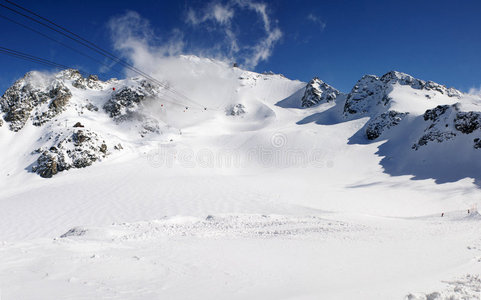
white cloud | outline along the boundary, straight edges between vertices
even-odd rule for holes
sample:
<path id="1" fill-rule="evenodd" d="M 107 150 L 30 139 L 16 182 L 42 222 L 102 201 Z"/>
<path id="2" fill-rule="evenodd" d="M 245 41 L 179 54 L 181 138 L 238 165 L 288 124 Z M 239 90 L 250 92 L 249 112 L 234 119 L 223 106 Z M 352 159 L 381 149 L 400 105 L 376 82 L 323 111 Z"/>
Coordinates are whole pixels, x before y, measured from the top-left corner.
<path id="1" fill-rule="evenodd" d="M 481 97 L 481 86 L 478 88 L 474 88 L 474 87 L 470 89 L 469 88 L 468 94 Z"/>
<path id="2" fill-rule="evenodd" d="M 313 15 L 315 14 L 310 13 L 307 17 L 307 21 L 308 20 L 319 26 L 319 28 L 322 32 L 325 29 L 326 25 L 326 24 L 320 17 Z"/>
<path id="3" fill-rule="evenodd" d="M 136 12 L 130 11 L 125 14 L 111 19 L 108 23 L 111 33 L 111 37 L 114 43 L 114 48 L 122 53 L 122 55 L 130 59 L 133 65 L 137 67 L 145 67 L 153 65 L 152 62 L 157 58 L 161 58 L 182 54 L 185 44 L 183 38 L 183 33 L 177 29 L 173 29 L 169 37 L 165 39 L 160 39 L 154 32 L 149 21 L 143 18 Z"/>
<path id="4" fill-rule="evenodd" d="M 262 20 L 265 34 L 265 37 L 259 40 L 255 45 L 247 47 L 249 51 L 250 55 L 243 57 L 243 64 L 249 67 L 253 67 L 257 66 L 259 62 L 267 60 L 272 54 L 273 49 L 275 45 L 279 42 L 283 35 L 282 31 L 277 27 L 271 29 L 271 21 L 269 16 L 267 12 L 267 4 L 253 1 L 240 0 L 236 0 L 232 3 L 234 3 L 241 8 L 251 10 L 257 13 Z"/>
<path id="5" fill-rule="evenodd" d="M 160 39 L 153 31 L 149 21 L 141 17 L 137 12 L 130 11 L 123 15 L 112 19 L 111 19 L 108 24 L 111 31 L 111 36 L 114 43 L 114 47 L 119 50 L 124 51 L 127 56 L 137 57 L 132 52 L 137 52 L 153 50 L 163 56 L 169 56 L 181 54 L 184 47 L 183 34 L 179 29 L 173 29 L 170 35 L 167 39 Z M 162 45 L 160 46 L 152 46 L 150 45 Z"/>
<path id="6" fill-rule="evenodd" d="M 219 3 L 215 3 L 211 2 L 213 3 L 209 3 L 201 14 L 197 14 L 192 8 L 189 8 L 187 14 L 186 22 L 194 25 L 198 25 L 207 21 L 214 21 L 220 24 L 225 25 L 229 24 L 234 15 L 234 11 L 230 5 L 223 5 Z"/>
<path id="7" fill-rule="evenodd" d="M 123 15 L 111 19 L 108 24 L 110 29 L 115 49 L 120 51 L 122 55 L 130 59 L 135 66 L 148 66 L 152 60 L 189 53 L 204 57 L 214 58 L 220 60 L 233 62 L 234 61 L 247 68 L 253 68 L 261 62 L 269 59 L 275 47 L 282 37 L 282 32 L 268 14 L 268 5 L 252 0 L 229 0 L 223 4 L 218 1 L 213 1 L 204 5 L 203 9 L 195 11 L 191 8 L 186 10 L 184 22 L 192 28 L 188 29 L 193 32 L 206 30 L 219 32 L 224 38 L 213 42 L 207 47 L 198 46 L 188 39 L 190 33 L 185 34 L 180 29 L 174 29 L 167 38 L 160 38 L 155 33 L 149 21 L 141 17 L 138 13 L 130 11 Z M 240 42 L 239 37 L 243 32 L 241 27 L 236 22 L 236 17 L 252 11 L 260 21 L 258 32 L 261 33 L 255 40 L 243 43 Z"/>

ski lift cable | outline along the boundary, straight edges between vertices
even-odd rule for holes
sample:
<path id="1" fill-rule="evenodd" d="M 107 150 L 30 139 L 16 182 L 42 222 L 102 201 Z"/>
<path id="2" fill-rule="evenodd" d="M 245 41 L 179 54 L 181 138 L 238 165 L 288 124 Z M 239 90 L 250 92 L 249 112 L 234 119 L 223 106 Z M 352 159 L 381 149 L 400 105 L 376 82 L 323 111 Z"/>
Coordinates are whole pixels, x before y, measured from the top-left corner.
<path id="1" fill-rule="evenodd" d="M 0 14 L 0 18 L 1 18 L 18 25 L 39 35 L 63 46 L 64 47 L 69 49 L 83 56 L 88 58 L 97 63 L 101 64 L 106 67 L 113 70 L 117 75 L 121 75 L 121 72 L 117 70 L 111 68 L 111 66 L 106 63 L 99 60 L 81 51 L 62 42 L 54 38 L 31 27 L 14 20 L 5 16 Z M 110 75 L 109 76 L 113 77 L 114 73 L 110 72 L 106 74 Z"/>
<path id="2" fill-rule="evenodd" d="M 128 68 L 140 75 L 154 81 L 154 82 L 159 83 L 155 79 L 151 78 L 146 74 L 140 71 L 132 69 L 128 64 L 118 58 L 114 57 L 110 55 L 107 55 L 100 50 L 97 49 L 80 40 L 73 37 L 53 27 L 38 20 L 19 11 L 0 3 L 0 7 L 5 8 L 21 16 L 31 20 L 56 32 L 82 45 L 97 53 L 106 57 L 115 62 L 119 63 L 127 68 Z"/>
<path id="3" fill-rule="evenodd" d="M 114 61 L 122 65 L 132 71 L 161 86 L 168 90 L 173 94 L 178 96 L 189 102 L 202 108 L 206 108 L 201 104 L 196 102 L 184 95 L 170 87 L 124 61 L 107 51 L 103 49 L 91 42 L 83 38 L 63 27 L 17 4 L 11 1 L 5 0 L 7 2 L 53 25 L 74 36 L 73 37 L 34 18 L 16 10 L 10 7 L 0 4 L 0 6 L 5 8 L 13 12 L 31 20 L 56 32 L 63 35 L 72 40 Z"/>
<path id="4" fill-rule="evenodd" d="M 36 13 L 20 5 L 13 2 L 14 1 L 5 0 L 6 2 L 43 20 L 58 28 L 67 33 L 75 37 L 76 38 L 68 37 L 84 45 L 87 44 L 98 50 L 91 49 L 97 52 L 97 50 L 103 53 L 102 55 L 106 56 L 119 63 L 127 67 L 138 74 L 153 80 L 160 85 L 164 85 L 163 83 L 154 78 L 142 71 L 138 69 L 134 66 L 118 57 L 110 52 L 104 49 L 92 42 L 76 34 L 64 27 L 52 21 L 47 18 L 43 17 Z M 12 11 L 30 19 L 51 29 L 54 30 L 63 35 L 68 36 L 68 35 L 62 32 L 58 31 L 50 26 L 23 14 L 13 9 L 3 5 L 0 5 Z"/>
<path id="5" fill-rule="evenodd" d="M 63 70 L 67 69 L 71 69 L 71 67 L 53 62 L 42 58 L 31 55 L 17 51 L 3 47 L 0 47 L 0 53 L 10 56 L 14 57 L 28 61 L 33 62 L 47 66 L 51 67 L 55 67 Z M 78 71 L 81 73 L 86 74 L 86 73 L 80 70 Z"/>

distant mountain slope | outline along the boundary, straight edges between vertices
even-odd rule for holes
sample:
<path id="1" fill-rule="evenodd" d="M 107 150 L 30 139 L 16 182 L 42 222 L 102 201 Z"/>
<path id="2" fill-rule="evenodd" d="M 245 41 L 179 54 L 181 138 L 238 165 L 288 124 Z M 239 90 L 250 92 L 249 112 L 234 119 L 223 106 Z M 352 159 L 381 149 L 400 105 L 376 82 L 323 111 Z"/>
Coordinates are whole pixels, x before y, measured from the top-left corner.
<path id="1" fill-rule="evenodd" d="M 181 140 L 194 147 L 200 139 L 205 146 L 210 136 L 231 136 L 232 143 L 242 132 L 250 132 L 255 141 L 255 133 L 278 131 L 282 126 L 291 128 L 312 122 L 325 125 L 333 125 L 358 119 L 367 118 L 363 126 L 354 135 L 346 136 L 350 144 L 366 144 L 375 141 L 385 141 L 378 154 L 384 157 L 381 163 L 386 172 L 397 175 L 420 175 L 425 178 L 461 180 L 465 169 L 466 176 L 479 177 L 470 170 L 477 166 L 481 152 L 481 117 L 480 100 L 434 82 L 420 80 L 403 73 L 392 71 L 382 76 L 366 75 L 357 82 L 349 94 L 344 94 L 315 77 L 307 84 L 270 73 L 259 74 L 232 67 L 218 61 L 190 56 L 178 57 L 178 70 L 172 74 L 162 73 L 162 85 L 138 78 L 120 80 L 114 79 L 104 82 L 93 76 L 85 77 L 75 70 L 68 70 L 55 74 L 30 72 L 16 82 L 5 92 L 0 101 L 4 124 L 0 129 L 20 150 L 10 160 L 23 159 L 19 166 L 48 178 L 64 170 L 87 167 L 112 155 L 135 152 L 140 147 L 153 147 L 160 143 L 174 143 Z M 454 177 L 439 173 L 439 165 L 447 160 L 461 170 Z M 459 157 L 446 149 L 461 151 L 465 154 Z M 300 143 L 307 149 L 312 141 L 306 140 Z M 421 161 L 428 167 L 418 167 Z M 453 172 L 442 167 L 442 172 Z"/>

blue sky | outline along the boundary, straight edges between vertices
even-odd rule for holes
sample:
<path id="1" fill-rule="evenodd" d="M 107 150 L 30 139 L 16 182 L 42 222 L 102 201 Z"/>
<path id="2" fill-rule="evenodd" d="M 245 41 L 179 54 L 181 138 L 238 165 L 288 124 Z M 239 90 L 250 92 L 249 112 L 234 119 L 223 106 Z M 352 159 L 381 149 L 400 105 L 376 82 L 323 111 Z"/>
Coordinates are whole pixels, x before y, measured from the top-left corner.
<path id="1" fill-rule="evenodd" d="M 277 1 L 238 0 L 218 1 L 23 1 L 18 3 L 62 25 L 108 50 L 131 59 L 124 43 L 127 39 L 143 43 L 160 55 L 196 54 L 238 62 L 247 68 L 260 72 L 270 70 L 290 78 L 307 81 L 315 75 L 342 91 L 347 92 L 364 73 L 381 75 L 393 69 L 408 73 L 422 79 L 431 80 L 466 91 L 481 87 L 481 17 L 481 1 L 302 1 L 281 0 Z M 91 73 L 99 73 L 106 79 L 109 75 L 101 65 L 19 26 L 0 18 L 0 46 L 6 47 L 79 68 Z M 0 93 L 4 91 L 13 81 L 32 69 L 46 69 L 35 64 L 0 55 Z M 104 58 L 0 7 L 0 14 L 26 24 L 99 59 Z"/>

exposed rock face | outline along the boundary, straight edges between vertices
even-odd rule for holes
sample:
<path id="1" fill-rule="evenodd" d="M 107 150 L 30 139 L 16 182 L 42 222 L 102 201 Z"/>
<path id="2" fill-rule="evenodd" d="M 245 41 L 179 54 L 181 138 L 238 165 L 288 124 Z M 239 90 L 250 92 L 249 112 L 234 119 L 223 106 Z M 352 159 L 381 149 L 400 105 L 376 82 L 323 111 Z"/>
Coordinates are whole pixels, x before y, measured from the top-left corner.
<path id="1" fill-rule="evenodd" d="M 64 110 L 72 96 L 70 91 L 60 79 L 56 78 L 52 80 L 47 80 L 34 71 L 26 74 L 23 78 L 15 82 L 5 93 L 0 100 L 1 111 L 5 113 L 4 120 L 10 123 L 10 129 L 14 131 L 20 131 L 24 126 L 31 117 L 34 125 L 38 126 L 44 123 L 60 113 Z"/>
<path id="2" fill-rule="evenodd" d="M 117 121 L 124 121 L 130 118 L 137 113 L 143 101 L 149 97 L 154 97 L 158 92 L 159 88 L 148 82 L 144 80 L 142 80 L 139 85 L 135 86 L 124 87 L 114 94 L 107 102 L 102 108 L 109 114 L 109 116 Z"/>
<path id="3" fill-rule="evenodd" d="M 477 149 L 481 149 L 481 140 L 480 138 L 476 138 L 473 140 L 474 144 L 474 148 Z"/>
<path id="4" fill-rule="evenodd" d="M 32 170 L 37 173 L 42 177 L 47 178 L 51 177 L 59 172 L 73 168 L 83 168 L 89 166 L 94 162 L 108 155 L 108 148 L 106 142 L 97 134 L 88 130 L 69 130 L 65 133 L 58 134 L 53 138 L 54 144 L 47 149 L 38 149 L 37 152 L 41 152 L 41 154 Z"/>
<path id="5" fill-rule="evenodd" d="M 418 147 L 424 146 L 431 142 L 435 141 L 439 143 L 455 138 L 457 133 L 445 131 L 447 132 L 440 131 L 439 129 L 433 129 L 431 130 L 430 130 L 419 139 L 417 143 L 412 146 L 412 149 L 417 150 L 420 148 Z"/>
<path id="6" fill-rule="evenodd" d="M 439 105 L 433 109 L 430 109 L 425 112 L 423 116 L 424 120 L 426 121 L 430 120 L 434 122 L 439 122 L 441 115 L 442 117 L 451 106 L 447 105 Z"/>
<path id="7" fill-rule="evenodd" d="M 305 92 L 301 102 L 302 107 L 310 107 L 318 104 L 323 101 L 334 101 L 341 94 L 338 90 L 332 87 L 321 80 L 319 78 L 315 77 L 307 84 Z"/>
<path id="8" fill-rule="evenodd" d="M 366 135 L 369 140 L 374 140 L 378 138 L 384 131 L 393 127 L 397 125 L 405 118 L 408 113 L 403 113 L 391 110 L 391 111 L 386 112 L 379 115 L 375 118 L 369 121 L 366 130 Z"/>
<path id="9" fill-rule="evenodd" d="M 455 117 L 454 122 L 455 129 L 465 134 L 469 134 L 473 132 L 481 127 L 481 112 L 476 112 L 470 111 L 468 112 L 458 112 Z"/>
<path id="10" fill-rule="evenodd" d="M 141 80 L 138 85 L 126 87 L 124 87 L 114 94 L 105 104 L 103 108 L 109 115 L 112 118 L 117 122 L 132 121 L 137 121 L 141 123 L 140 135 L 143 137 L 149 133 L 160 133 L 160 126 L 158 121 L 142 113 L 142 110 L 144 106 L 144 101 L 150 98 L 154 98 L 159 93 L 160 87 L 157 86 L 150 83 L 145 80 Z"/>
<path id="11" fill-rule="evenodd" d="M 426 111 L 423 116 L 424 120 L 429 122 L 429 126 L 425 129 L 425 133 L 412 148 L 416 150 L 432 141 L 441 142 L 455 138 L 459 133 L 466 134 L 471 134 L 481 128 L 481 112 L 467 111 L 469 112 L 460 111 L 459 104 L 452 105 L 440 105 L 435 108 Z M 478 149 L 481 145 L 479 138 L 475 138 L 473 148 Z"/>
<path id="12" fill-rule="evenodd" d="M 344 115 L 362 114 L 374 111 L 379 106 L 387 106 L 390 102 L 389 94 L 395 84 L 403 85 L 407 85 L 414 89 L 430 91 L 435 91 L 450 97 L 461 97 L 462 93 L 455 89 L 446 87 L 431 81 L 425 81 L 414 78 L 409 75 L 394 71 L 392 71 L 380 77 L 369 75 L 363 76 L 356 84 L 348 95 L 346 101 L 344 108 Z"/>
<path id="13" fill-rule="evenodd" d="M 226 114 L 232 116 L 238 116 L 246 113 L 245 108 L 246 107 L 242 104 L 237 104 L 227 108 L 226 110 Z"/>
<path id="14" fill-rule="evenodd" d="M 87 78 L 81 76 L 74 81 L 72 83 L 73 86 L 80 89 L 90 89 L 101 90 L 102 88 L 102 83 L 96 75 L 91 75 Z"/>
<path id="15" fill-rule="evenodd" d="M 70 90 L 60 81 L 55 81 L 52 85 L 50 90 L 48 93 L 49 102 L 47 110 L 42 111 L 41 109 L 34 111 L 33 122 L 34 125 L 39 126 L 50 120 L 54 117 L 59 114 L 64 110 L 72 96 Z"/>

